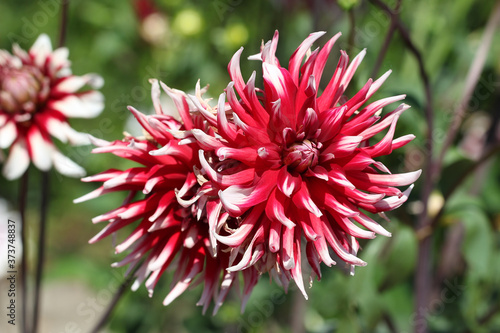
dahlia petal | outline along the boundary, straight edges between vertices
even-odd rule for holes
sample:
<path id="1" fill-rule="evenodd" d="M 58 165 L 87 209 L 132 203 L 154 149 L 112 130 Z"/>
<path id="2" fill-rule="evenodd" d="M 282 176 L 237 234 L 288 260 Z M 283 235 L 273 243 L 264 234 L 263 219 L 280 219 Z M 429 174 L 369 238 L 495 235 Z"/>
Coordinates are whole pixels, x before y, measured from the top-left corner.
<path id="1" fill-rule="evenodd" d="M 212 315 L 215 316 L 222 305 L 226 297 L 235 278 L 235 274 L 231 272 L 227 272 L 224 276 L 221 285 L 221 289 L 219 294 L 215 302 L 215 304 Z"/>
<path id="2" fill-rule="evenodd" d="M 378 90 L 390 75 L 392 72 L 392 70 L 389 70 L 383 74 L 380 78 L 373 82 L 367 94 L 366 99 L 368 99 L 372 97 L 374 93 Z"/>
<path id="3" fill-rule="evenodd" d="M 370 127 L 358 135 L 365 137 L 363 138 L 367 139 L 373 137 L 373 136 L 389 126 L 390 125 L 395 121 L 397 121 L 400 115 L 405 111 L 410 108 L 410 106 L 405 104 L 401 104 L 397 109 L 392 112 L 388 114 L 378 123 L 377 124 Z"/>
<path id="4" fill-rule="evenodd" d="M 279 64 L 278 60 L 275 55 L 277 47 L 279 37 L 279 33 L 278 30 L 275 30 L 274 34 L 272 39 L 266 43 L 261 53 L 262 60 L 264 63 L 268 63 L 275 66 L 279 66 Z"/>
<path id="5" fill-rule="evenodd" d="M 217 112 L 217 123 L 218 127 L 217 127 L 220 132 L 219 134 L 221 135 L 229 141 L 232 142 L 236 141 L 237 135 L 235 126 L 227 121 L 225 110 L 225 93 L 222 93 L 219 97 Z"/>
<path id="6" fill-rule="evenodd" d="M 361 136 L 342 136 L 332 140 L 330 144 L 327 148 L 323 150 L 322 155 L 333 154 L 335 158 L 339 158 L 344 157 L 351 154 L 359 145 L 364 138 Z"/>
<path id="7" fill-rule="evenodd" d="M 70 61 L 68 60 L 69 52 L 68 48 L 64 47 L 60 47 L 53 51 L 50 57 L 49 70 L 52 76 L 57 76 L 62 75 L 71 74 L 70 69 L 69 71 Z M 99 88 L 103 85 L 102 85 L 97 87 Z"/>
<path id="8" fill-rule="evenodd" d="M 209 236 L 211 247 L 213 251 L 215 257 L 217 253 L 217 248 L 216 229 L 218 220 L 222 207 L 222 203 L 209 200 L 206 205 L 206 210 L 208 219 L 209 231 Z"/>
<path id="9" fill-rule="evenodd" d="M 290 58 L 288 68 L 294 83 L 298 86 L 299 82 L 299 77 L 300 67 L 302 63 L 303 58 L 309 49 L 316 40 L 325 34 L 323 30 L 322 32 L 318 32 L 312 33 L 303 41 Z M 338 38 L 341 34 L 339 33 L 335 36 Z"/>
<path id="10" fill-rule="evenodd" d="M 96 91 L 92 91 L 81 94 L 77 97 L 76 95 L 69 95 L 60 100 L 54 101 L 49 106 L 54 109 L 59 111 L 69 118 L 75 117 L 80 118 L 94 118 L 100 114 L 104 107 L 104 97 L 100 92 Z"/>
<path id="11" fill-rule="evenodd" d="M 151 272 L 148 268 L 147 265 L 147 263 L 143 263 L 141 267 L 139 268 L 135 274 L 135 275 L 137 278 L 132 285 L 131 288 L 132 291 L 136 291 L 142 283 Z"/>
<path id="12" fill-rule="evenodd" d="M 243 185 L 254 181 L 255 169 L 251 168 L 243 170 L 234 174 L 224 175 L 216 172 L 210 165 L 205 158 L 203 150 L 199 150 L 199 157 L 200 163 L 210 179 L 215 182 L 221 186 L 226 187 L 233 185 Z"/>
<path id="13" fill-rule="evenodd" d="M 323 228 L 325 238 L 330 245 L 338 256 L 344 261 L 353 265 L 360 266 L 366 266 L 367 263 L 360 259 L 354 255 L 347 251 L 333 231 L 328 221 L 324 221 Z"/>
<path id="14" fill-rule="evenodd" d="M 52 150 L 52 160 L 55 167 L 58 172 L 66 176 L 70 177 L 74 177 L 76 178 L 85 176 L 86 173 L 84 169 L 74 162 L 56 150 Z"/>
<path id="15" fill-rule="evenodd" d="M 121 253 L 130 247 L 135 242 L 145 235 L 148 231 L 144 229 L 146 228 L 139 227 L 133 231 L 124 241 L 115 247 L 115 253 Z"/>
<path id="16" fill-rule="evenodd" d="M 266 94 L 269 88 L 270 90 L 270 101 L 273 102 L 280 100 L 281 111 L 279 114 L 279 118 L 282 123 L 282 127 L 279 128 L 290 127 L 294 129 L 296 125 L 295 100 L 296 86 L 294 84 L 289 72 L 285 69 L 266 63 L 263 63 L 263 78 L 266 85 Z"/>
<path id="17" fill-rule="evenodd" d="M 306 173 L 307 176 L 313 177 L 327 181 L 329 180 L 329 175 L 327 170 L 323 167 L 319 165 L 318 165 L 312 169 L 309 168 Z"/>
<path id="18" fill-rule="evenodd" d="M 52 165 L 52 161 L 51 156 L 54 149 L 52 143 L 46 141 L 42 136 L 40 132 L 37 128 L 33 126 L 28 133 L 27 140 L 27 144 L 31 153 L 31 157 L 36 167 L 43 171 L 46 171 L 50 169 Z"/>
<path id="19" fill-rule="evenodd" d="M 258 145 L 264 145 L 270 143 L 269 137 L 266 131 L 261 128 L 253 126 L 248 125 L 242 121 L 236 113 L 233 113 L 233 121 L 237 127 L 241 128 L 245 132 L 245 136 L 248 141 L 254 142 Z"/>
<path id="20" fill-rule="evenodd" d="M 9 118 L 5 115 L 0 114 L 0 129 L 5 125 L 8 119 Z M 1 135 L 0 137 L 1 139 Z"/>
<path id="21" fill-rule="evenodd" d="M 354 172 L 354 171 L 349 173 L 350 176 L 355 177 L 361 181 L 366 182 L 377 185 L 388 186 L 403 186 L 408 185 L 413 183 L 420 177 L 422 170 L 417 170 L 417 171 L 405 173 L 397 174 L 378 174 L 374 173 Z"/>
<path id="22" fill-rule="evenodd" d="M 264 233 L 262 224 L 257 230 L 252 240 L 245 251 L 241 260 L 238 264 L 227 268 L 226 270 L 229 272 L 233 272 L 243 270 L 247 268 L 252 265 L 252 262 L 258 261 L 258 257 L 263 255 L 263 251 L 260 251 L 256 248 L 262 245 L 261 244 L 257 245 L 254 252 L 254 244 L 261 241 L 263 237 Z"/>
<path id="23" fill-rule="evenodd" d="M 382 99 L 374 102 L 370 104 L 362 110 L 361 109 L 360 113 L 351 121 L 360 122 L 364 121 L 375 114 L 378 114 L 381 110 L 383 108 L 386 106 L 406 98 L 406 95 L 396 95 L 398 96 L 394 96 Z M 350 121 L 348 124 L 351 123 Z"/>
<path id="24" fill-rule="evenodd" d="M 269 237 L 269 248 L 272 253 L 276 253 L 280 248 L 281 241 L 281 237 L 282 223 L 276 220 L 271 220 L 270 224 Z"/>
<path id="25" fill-rule="evenodd" d="M 311 223 L 312 227 L 318 236 L 318 239 L 314 243 L 315 247 L 317 251 L 318 255 L 325 264 L 329 267 L 336 264 L 336 263 L 330 256 L 328 247 L 326 242 L 326 238 L 324 236 L 323 225 L 323 221 L 319 218 L 313 215 L 309 216 Z"/>
<path id="26" fill-rule="evenodd" d="M 357 111 L 360 106 L 365 103 L 366 100 L 368 99 L 367 94 L 372 84 L 372 79 L 369 79 L 362 89 L 360 90 L 351 98 L 345 103 L 345 106 L 347 106 L 348 110 L 345 115 L 346 118 L 348 118 Z"/>
<path id="27" fill-rule="evenodd" d="M 308 299 L 308 296 L 305 290 L 304 284 L 303 281 L 301 263 L 301 239 L 299 234 L 298 236 L 300 237 L 295 237 L 294 242 L 294 250 L 295 254 L 294 261 L 294 267 L 292 267 L 291 271 L 291 275 L 295 282 L 297 286 L 303 295 L 306 300 Z"/>
<path id="28" fill-rule="evenodd" d="M 76 75 L 69 76 L 63 79 L 54 87 L 57 91 L 67 93 L 72 93 L 76 92 L 80 89 L 87 84 L 93 87 L 99 87 L 103 85 L 103 78 L 96 74 L 87 74 L 82 76 L 74 76 Z"/>
<path id="29" fill-rule="evenodd" d="M 176 89 L 172 89 L 162 82 L 160 82 L 162 89 L 167 93 L 174 103 L 180 115 L 187 130 L 193 129 L 193 122 L 189 110 L 189 101 L 186 94 L 181 91 Z"/>
<path id="30" fill-rule="evenodd" d="M 324 200 L 325 208 L 330 210 L 331 209 L 341 215 L 347 217 L 351 217 L 355 216 L 359 214 L 359 212 L 348 207 L 337 200 L 334 195 L 333 195 L 329 193 L 324 193 L 323 198 L 324 196 Z"/>
<path id="31" fill-rule="evenodd" d="M 7 121 L 4 125 L 0 127 L 0 148 L 4 149 L 10 147 L 12 143 L 13 143 L 17 136 L 17 130 L 16 126 L 13 122 L 9 121 Z"/>
<path id="32" fill-rule="evenodd" d="M 328 173 L 328 180 L 335 184 L 352 189 L 354 189 L 355 185 L 350 181 L 347 178 L 342 168 L 338 167 L 334 165 L 330 171 Z"/>
<path id="33" fill-rule="evenodd" d="M 21 177 L 28 168 L 30 160 L 26 144 L 23 140 L 19 140 L 13 144 L 10 150 L 9 155 L 5 164 L 3 168 L 3 174 L 7 180 L 12 180 Z"/>
<path id="34" fill-rule="evenodd" d="M 344 119 L 344 115 L 347 110 L 347 106 L 343 106 L 338 108 L 334 108 L 320 113 L 319 119 L 321 131 L 317 139 L 321 141 L 319 142 L 324 142 L 330 140 L 340 132 L 342 124 L 342 120 Z"/>
<path id="35" fill-rule="evenodd" d="M 220 141 L 213 137 L 209 135 L 203 131 L 199 129 L 192 129 L 191 132 L 193 134 L 197 141 L 203 149 L 211 150 L 221 148 L 225 146 L 220 142 Z"/>
<path id="36" fill-rule="evenodd" d="M 43 68 L 44 65 L 47 58 L 52 52 L 52 45 L 49 37 L 45 34 L 41 34 L 37 39 L 30 49 L 29 53 L 34 59 L 35 63 L 39 68 Z"/>
<path id="37" fill-rule="evenodd" d="M 393 140 L 392 143 L 392 148 L 393 150 L 398 149 L 404 146 L 410 142 L 415 139 L 415 135 L 411 134 L 408 134 Z"/>
<path id="38" fill-rule="evenodd" d="M 202 271 L 203 265 L 202 260 L 197 260 L 192 266 L 188 274 L 171 289 L 171 290 L 163 302 L 163 305 L 166 306 L 168 305 L 179 296 L 188 288 L 192 281 L 195 276 Z"/>
<path id="39" fill-rule="evenodd" d="M 288 228 L 292 228 L 295 227 L 295 223 L 288 218 L 285 214 L 285 204 L 288 200 L 275 188 L 271 193 L 267 201 L 266 208 L 266 213 L 267 217 L 271 220 L 276 220 L 280 222 Z"/>
<path id="40" fill-rule="evenodd" d="M 249 207 L 254 206 L 264 201 L 268 198 L 270 192 L 276 185 L 277 172 L 273 171 L 269 171 L 264 173 L 256 185 L 249 187 L 245 187 L 238 185 L 229 186 L 228 188 L 223 191 L 219 192 L 219 196 L 225 209 L 233 216 L 241 216 Z"/>
<path id="41" fill-rule="evenodd" d="M 364 214 L 360 212 L 360 214 L 352 218 L 355 220 L 360 224 L 370 230 L 371 230 L 376 233 L 387 237 L 391 237 L 393 235 L 375 221 Z"/>
<path id="42" fill-rule="evenodd" d="M 359 189 L 344 188 L 343 191 L 344 191 L 344 195 L 348 197 L 351 201 L 354 201 L 358 203 L 375 203 L 383 199 L 387 192 L 372 194 L 374 193 L 367 193 L 357 190 Z"/>
<path id="43" fill-rule="evenodd" d="M 366 54 L 366 49 L 363 49 L 353 60 L 345 72 L 343 76 L 340 84 L 344 87 L 344 89 L 348 86 L 355 72 L 359 66 Z"/>
<path id="44" fill-rule="evenodd" d="M 244 287 L 242 300 L 241 307 L 241 313 L 243 313 L 245 309 L 247 303 L 249 299 L 251 293 L 256 284 L 257 284 L 259 276 L 256 270 L 254 269 L 249 269 L 242 271 L 242 272 L 244 280 Z"/>
<path id="45" fill-rule="evenodd" d="M 109 190 L 105 190 L 102 186 L 95 190 L 84 195 L 78 198 L 73 200 L 73 203 L 77 204 L 82 202 L 96 198 L 102 195 L 110 192 Z"/>
<path id="46" fill-rule="evenodd" d="M 154 222 L 160 215 L 164 213 L 168 206 L 173 202 L 175 197 L 175 193 L 171 191 L 169 191 L 161 196 L 156 209 L 154 213 L 148 219 L 149 221 Z M 120 215 L 122 218 L 126 218 L 125 213 L 121 213 Z M 129 214 L 133 214 L 133 211 L 129 211 Z"/>
<path id="47" fill-rule="evenodd" d="M 164 114 L 161 104 L 160 99 L 160 93 L 161 95 L 159 81 L 156 79 L 148 79 L 151 84 L 151 97 L 156 114 L 160 115 Z"/>
<path id="48" fill-rule="evenodd" d="M 318 100 L 318 106 L 319 110 L 327 110 L 335 106 L 338 100 L 338 99 L 345 89 L 345 86 L 340 88 L 341 81 L 345 73 L 347 67 L 348 61 L 348 57 L 345 51 L 340 51 L 341 55 L 335 71 L 330 81 Z"/>
<path id="49" fill-rule="evenodd" d="M 240 64 L 240 59 L 243 48 L 240 48 L 233 56 L 231 60 L 228 65 L 228 71 L 230 75 L 231 79 L 234 83 L 234 86 L 244 104 L 250 105 L 249 101 L 247 97 L 244 93 L 245 84 L 241 73 Z"/>
<path id="50" fill-rule="evenodd" d="M 312 242 L 307 242 L 306 247 L 306 256 L 308 260 L 308 262 L 314 273 L 315 273 L 319 280 L 321 279 L 320 260 L 321 260 L 318 254 L 314 248 L 314 243 Z"/>
<path id="51" fill-rule="evenodd" d="M 308 191 L 307 186 L 303 186 L 298 190 L 300 191 L 296 192 L 292 199 L 294 204 L 299 208 L 308 210 L 311 213 L 318 217 L 322 216 L 322 213 L 310 196 Z"/>
<path id="52" fill-rule="evenodd" d="M 414 186 L 414 184 L 412 184 L 404 191 L 402 196 L 400 197 L 395 196 L 386 198 L 381 200 L 375 204 L 373 205 L 377 212 L 381 212 L 395 209 L 401 206 L 408 198 Z"/>
<path id="53" fill-rule="evenodd" d="M 255 121 L 240 104 L 234 90 L 234 82 L 230 82 L 225 90 L 226 92 L 228 101 L 233 111 L 242 121 L 243 122 L 251 126 L 256 126 L 256 122 Z"/>
<path id="54" fill-rule="evenodd" d="M 358 238 L 367 239 L 371 239 L 375 238 L 375 234 L 373 231 L 369 231 L 362 229 L 356 225 L 348 218 L 340 216 L 334 215 L 333 215 L 339 226 L 348 234 L 354 237 Z"/>
<path id="55" fill-rule="evenodd" d="M 199 231 L 197 225 L 192 224 L 189 228 L 187 232 L 183 241 L 183 247 L 186 248 L 191 249 L 196 245 L 199 233 Z"/>
<path id="56" fill-rule="evenodd" d="M 200 95 L 199 90 L 200 90 L 199 86 L 199 82 L 198 80 L 197 86 L 197 95 L 193 95 L 188 94 L 188 96 L 191 100 L 195 107 L 196 111 L 200 112 L 210 124 L 211 125 L 216 127 L 217 123 L 216 115 L 211 112 L 211 109 L 210 111 L 205 107 L 209 107 L 206 103 L 205 101 L 201 100 L 201 97 L 196 96 Z M 204 102 L 205 106 L 201 103 Z"/>
<path id="57" fill-rule="evenodd" d="M 151 224 L 151 227 L 148 228 L 148 232 L 152 232 L 164 229 L 171 226 L 177 225 L 179 224 L 177 218 L 174 214 L 174 209 L 172 209 L 170 205 L 168 208 L 168 212 L 164 213 Z"/>
<path id="58" fill-rule="evenodd" d="M 392 145 L 392 141 L 394 136 L 396 124 L 397 122 L 397 118 L 393 118 L 392 122 L 388 131 L 382 140 L 372 146 L 362 148 L 364 151 L 373 157 L 377 157 L 389 154 L 393 151 Z"/>
<path id="59" fill-rule="evenodd" d="M 288 172 L 287 166 L 283 166 L 280 170 L 278 174 L 277 185 L 279 190 L 288 197 L 290 197 L 297 192 L 300 188 L 302 183 L 302 179 L 300 175 L 293 175 Z"/>
<path id="60" fill-rule="evenodd" d="M 319 236 L 314 230 L 306 221 L 307 220 L 303 219 L 301 221 L 302 230 L 304 231 L 304 235 L 305 235 L 307 239 L 314 241 L 318 239 L 319 237 Z"/>
<path id="61" fill-rule="evenodd" d="M 316 90 L 319 89 L 319 84 L 321 80 L 323 70 L 329 55 L 333 46 L 338 39 L 342 34 L 339 32 L 330 39 L 324 46 L 319 53 L 314 65 L 313 74 L 312 74 L 316 79 Z"/>
<path id="62" fill-rule="evenodd" d="M 294 227 L 288 227 L 284 228 L 282 236 L 282 253 L 283 267 L 287 270 L 293 269 L 295 265 L 294 254 Z"/>

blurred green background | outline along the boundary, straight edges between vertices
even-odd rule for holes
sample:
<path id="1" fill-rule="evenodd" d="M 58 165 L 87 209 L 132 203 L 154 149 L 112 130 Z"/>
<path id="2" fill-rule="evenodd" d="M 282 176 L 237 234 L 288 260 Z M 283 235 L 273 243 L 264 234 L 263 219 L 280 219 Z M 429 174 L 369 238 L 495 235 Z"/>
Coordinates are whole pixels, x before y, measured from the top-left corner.
<path id="1" fill-rule="evenodd" d="M 123 130 L 136 131 L 126 106 L 132 105 L 145 113 L 152 113 L 149 78 L 158 78 L 171 87 L 187 91 L 193 90 L 197 79 L 203 85 L 210 83 L 209 94 L 216 98 L 228 83 L 227 64 L 236 50 L 243 46 L 242 69 L 245 79 L 255 70 L 259 73 L 259 63 L 245 58 L 258 52 L 262 40 L 269 40 L 277 28 L 281 33 L 277 54 L 283 65 L 303 39 L 312 31 L 324 30 L 328 33 L 316 45 L 321 45 L 340 30 L 344 34 L 332 51 L 323 79 L 328 81 L 335 68 L 340 49 L 348 50 L 351 58 L 366 47 L 367 54 L 348 91 L 348 95 L 361 88 L 371 75 L 389 26 L 390 18 L 370 2 L 357 0 L 264 1 L 218 0 L 201 1 L 161 0 L 152 1 L 74 0 L 70 3 L 66 45 L 69 49 L 73 72 L 78 75 L 90 72 L 99 73 L 105 80 L 106 109 L 97 119 L 70 121 L 74 128 L 107 140 L 121 139 Z M 381 237 L 361 243 L 360 256 L 369 266 L 357 268 L 355 276 L 348 276 L 345 267 L 322 268 L 323 278 L 309 290 L 309 300 L 305 301 L 293 287 L 287 295 L 264 275 L 255 289 L 244 314 L 239 313 L 239 299 L 234 290 L 216 316 L 201 316 L 201 308 L 194 305 L 201 294 L 201 286 L 186 292 L 169 307 L 160 305 L 168 290 L 169 276 L 165 276 L 150 300 L 143 285 L 134 293 L 128 292 L 120 302 L 107 329 L 113 332 L 411 332 L 415 326 L 414 290 L 418 237 L 414 230 L 420 207 L 421 177 L 407 204 L 388 215 L 392 222 L 381 222 L 393 235 L 392 239 Z M 432 332 L 500 332 L 500 159 L 496 155 L 472 174 L 449 200 L 444 214 L 433 232 L 432 254 L 433 278 L 429 325 Z M 42 332 L 87 332 L 105 306 L 121 280 L 124 270 L 111 268 L 110 264 L 122 258 L 113 252 L 113 239 L 109 238 L 93 245 L 86 242 L 103 227 L 91 224 L 91 218 L 117 207 L 124 198 L 117 194 L 75 205 L 71 201 L 96 188 L 96 184 L 87 184 L 52 173 L 47 262 L 43 293 Z M 399 14 L 420 51 L 431 82 L 435 115 L 434 144 L 439 148 L 454 111 L 463 93 L 465 78 L 495 2 L 470 0 L 418 1 L 403 0 Z M 445 167 L 429 203 L 433 213 L 442 205 L 442 193 L 449 189 L 486 149 L 499 142 L 500 34 L 496 32 L 485 65 L 457 139 L 445 157 Z M 427 156 L 424 147 L 427 124 L 424 116 L 425 96 L 416 61 L 396 31 L 377 76 L 392 68 L 393 73 L 373 99 L 405 93 L 412 108 L 399 119 L 396 136 L 415 133 L 417 140 L 382 160 L 394 172 L 411 171 L 422 168 Z M 56 45 L 59 26 L 59 0 L 19 1 L 0 1 L 0 48 L 10 50 L 13 41 L 28 49 L 40 33 L 47 33 Z M 130 163 L 111 155 L 92 155 L 89 147 L 60 147 L 65 154 L 84 167 L 90 176 L 110 167 L 126 168 Z M 28 218 L 32 259 L 39 211 L 39 172 L 31 167 Z M 1 178 L 0 195 L 16 207 L 18 181 L 9 182 Z M 61 304 L 67 297 L 74 301 L 66 306 Z M 386 2 L 392 9 L 395 0 Z"/>

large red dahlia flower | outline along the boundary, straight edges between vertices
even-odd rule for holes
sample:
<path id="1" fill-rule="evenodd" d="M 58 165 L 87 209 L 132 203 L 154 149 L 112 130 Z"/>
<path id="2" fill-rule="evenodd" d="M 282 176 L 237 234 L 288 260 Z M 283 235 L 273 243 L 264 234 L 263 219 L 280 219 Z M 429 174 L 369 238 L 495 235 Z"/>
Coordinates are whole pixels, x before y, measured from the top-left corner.
<path id="1" fill-rule="evenodd" d="M 312 33 L 299 47 L 291 57 L 287 68 L 281 66 L 275 55 L 278 39 L 277 31 L 272 40 L 263 46 L 260 54 L 250 58 L 262 60 L 264 89 L 255 88 L 256 72 L 244 83 L 239 65 L 242 48 L 234 55 L 228 67 L 232 81 L 222 95 L 216 113 L 198 102 L 197 109 L 204 116 L 214 136 L 202 129 L 193 129 L 189 132 L 201 147 L 200 162 L 210 181 L 221 189 L 219 195 L 225 212 L 237 219 L 238 224 L 220 225 L 218 229 L 228 233 L 214 235 L 218 241 L 248 255 L 227 271 L 235 271 L 260 263 L 260 269 L 268 267 L 279 273 L 282 282 L 293 279 L 305 295 L 302 277 L 302 248 L 304 244 L 308 263 L 319 280 L 321 261 L 329 266 L 336 264 L 330 253 L 330 248 L 342 260 L 354 267 L 367 264 L 356 256 L 359 248 L 357 238 L 374 238 L 376 234 L 391 235 L 367 213 L 381 213 L 397 208 L 407 200 L 413 185 L 402 191 L 396 187 L 409 185 L 417 180 L 421 171 L 393 175 L 377 158 L 388 154 L 410 142 L 415 136 L 409 135 L 394 139 L 396 123 L 400 115 L 409 107 L 404 104 L 382 117 L 378 116 L 383 107 L 403 99 L 405 95 L 390 97 L 367 104 L 368 100 L 384 82 L 390 71 L 375 81 L 369 80 L 363 88 L 349 99 L 344 94 L 366 51 L 362 51 L 349 65 L 347 53 L 342 51 L 337 67 L 327 86 L 320 94 L 319 85 L 328 56 L 340 33 L 335 36 L 321 49 L 317 49 L 304 58 L 314 41 L 325 33 Z M 232 162 L 235 172 L 217 167 L 221 161 Z M 388 127 L 387 133 L 380 141 L 372 143 L 373 137 Z"/>
<path id="2" fill-rule="evenodd" d="M 217 195 L 219 188 L 214 186 L 200 170 L 198 155 L 199 146 L 194 143 L 179 145 L 180 140 L 172 135 L 195 127 L 203 128 L 202 116 L 191 115 L 189 110 L 195 108 L 185 93 L 161 85 L 173 100 L 179 111 L 182 122 L 165 113 L 160 104 L 160 86 L 157 80 L 152 80 L 152 97 L 157 115 L 146 116 L 133 108 L 128 107 L 144 130 L 144 137 L 126 136 L 123 141 L 109 142 L 93 138 L 95 146 L 94 153 L 109 153 L 135 162 L 139 165 L 126 170 L 110 169 L 99 174 L 81 179 L 86 182 L 104 182 L 100 188 L 74 201 L 76 203 L 95 198 L 107 193 L 124 191 L 129 193 L 121 206 L 93 219 L 93 223 L 109 222 L 89 243 L 93 243 L 134 223 L 136 227 L 128 237 L 115 247 L 117 253 L 127 252 L 125 258 L 112 266 L 130 265 L 129 271 L 137 268 L 135 275 L 137 279 L 132 287 L 135 291 L 144 281 L 151 297 L 157 283 L 166 269 L 175 270 L 171 290 L 162 303 L 168 305 L 191 285 L 204 284 L 204 289 L 198 305 L 203 305 L 204 313 L 213 299 L 215 303 L 214 314 L 222 304 L 230 288 L 238 279 L 238 272 L 227 272 L 226 268 L 243 256 L 226 246 L 219 248 L 214 237 L 216 225 L 222 205 Z M 258 271 L 253 267 L 242 272 L 244 284 L 242 309 L 258 279 Z"/>
<path id="3" fill-rule="evenodd" d="M 68 58 L 68 49 L 63 47 L 53 51 L 49 37 L 42 33 L 27 53 L 17 45 L 13 45 L 13 54 L 0 49 L 0 149 L 10 148 L 9 156 L 3 168 L 3 173 L 6 178 L 13 179 L 20 177 L 28 167 L 31 160 L 39 170 L 47 171 L 54 165 L 59 172 L 65 175 L 79 177 L 85 174 L 83 169 L 58 151 L 52 140 L 52 136 L 65 143 L 76 145 L 89 143 L 87 135 L 73 130 L 67 120 L 72 117 L 89 118 L 97 116 L 104 107 L 102 93 L 92 90 L 80 91 L 86 85 L 98 89 L 103 83 L 102 78 L 94 74 L 79 76 L 72 75 Z"/>

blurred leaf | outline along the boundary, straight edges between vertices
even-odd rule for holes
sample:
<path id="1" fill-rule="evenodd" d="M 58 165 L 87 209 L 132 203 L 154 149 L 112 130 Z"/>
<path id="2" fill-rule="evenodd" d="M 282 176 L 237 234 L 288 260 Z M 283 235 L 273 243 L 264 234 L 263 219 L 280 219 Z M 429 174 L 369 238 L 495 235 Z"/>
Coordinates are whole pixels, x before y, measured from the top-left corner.
<path id="1" fill-rule="evenodd" d="M 337 0 L 338 5 L 343 9 L 343 10 L 348 11 L 359 5 L 360 1 L 358 0 Z"/>

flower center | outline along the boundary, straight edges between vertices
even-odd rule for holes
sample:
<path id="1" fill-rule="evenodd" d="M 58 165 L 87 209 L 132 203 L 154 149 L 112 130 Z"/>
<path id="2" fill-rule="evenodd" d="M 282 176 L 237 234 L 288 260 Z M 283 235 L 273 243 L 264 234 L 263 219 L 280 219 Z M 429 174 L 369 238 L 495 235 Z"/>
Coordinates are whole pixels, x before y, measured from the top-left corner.
<path id="1" fill-rule="evenodd" d="M 43 82 L 41 73 L 34 67 L 25 67 L 18 69 L 16 68 L 4 67 L 0 69 L 0 109 L 12 113 L 18 113 L 22 114 L 27 113 L 34 113 L 36 110 L 36 105 L 42 100 L 47 96 L 43 96 L 42 91 L 49 91 L 44 87 L 48 88 L 48 81 L 45 85 Z"/>
<path id="2" fill-rule="evenodd" d="M 285 150 L 285 153 L 283 159 L 283 164 L 288 165 L 288 169 L 301 173 L 305 171 L 310 167 L 315 167 L 318 163 L 318 159 L 319 153 L 317 144 L 306 139 L 300 143 L 295 143 Z"/>

